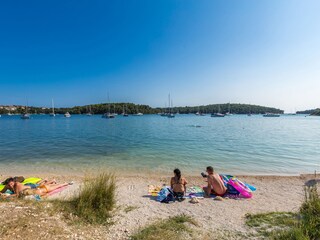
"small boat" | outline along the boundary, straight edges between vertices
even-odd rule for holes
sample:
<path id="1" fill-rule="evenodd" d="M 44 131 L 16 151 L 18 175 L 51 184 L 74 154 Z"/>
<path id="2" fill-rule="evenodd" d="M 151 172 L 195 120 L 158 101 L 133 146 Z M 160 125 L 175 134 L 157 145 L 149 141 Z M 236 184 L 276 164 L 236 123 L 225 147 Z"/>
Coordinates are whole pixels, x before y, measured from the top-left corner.
<path id="1" fill-rule="evenodd" d="M 123 111 L 122 116 L 124 117 L 128 117 L 129 116 L 126 112 L 124 106 L 123 107 Z M 126 106 L 126 111 L 127 109 L 127 104 Z"/>
<path id="2" fill-rule="evenodd" d="M 68 112 L 67 111 L 64 115 L 64 117 L 69 118 L 71 117 L 71 114 Z"/>
<path id="3" fill-rule="evenodd" d="M 220 113 L 220 105 L 218 105 L 218 113 L 213 113 L 212 112 L 211 117 L 225 117 L 225 114 Z"/>
<path id="4" fill-rule="evenodd" d="M 13 114 L 9 112 L 7 115 L 10 116 L 14 115 Z"/>
<path id="5" fill-rule="evenodd" d="M 211 117 L 225 117 L 225 114 L 217 113 L 213 113 L 212 112 Z"/>
<path id="6" fill-rule="evenodd" d="M 115 118 L 115 115 L 111 113 L 108 112 L 108 113 L 103 114 L 102 117 L 103 118 L 112 119 L 110 118 Z"/>
<path id="7" fill-rule="evenodd" d="M 170 97 L 170 92 L 168 96 L 169 104 L 169 113 L 167 115 L 168 118 L 174 118 L 175 116 L 172 112 L 172 106 L 173 108 L 172 104 L 173 105 L 172 101 Z"/>
<path id="8" fill-rule="evenodd" d="M 89 107 L 89 112 L 88 110 L 86 116 L 92 116 L 93 115 L 91 109 L 91 104 Z"/>
<path id="9" fill-rule="evenodd" d="M 52 113 L 48 114 L 52 117 L 55 117 L 54 104 L 53 98 L 52 100 Z"/>
<path id="10" fill-rule="evenodd" d="M 30 119 L 30 115 L 28 113 L 28 99 L 27 101 L 27 105 L 25 107 L 25 113 L 21 115 L 21 119 L 25 119 L 23 120 L 27 119 Z"/>
<path id="11" fill-rule="evenodd" d="M 267 113 L 262 116 L 264 117 L 280 117 L 280 114 L 271 113 Z"/>
<path id="12" fill-rule="evenodd" d="M 21 115 L 21 119 L 30 119 L 30 115 L 27 113 Z"/>
<path id="13" fill-rule="evenodd" d="M 115 118 L 116 114 L 115 116 L 115 112 L 112 114 L 110 108 L 111 105 L 109 97 L 109 93 L 107 93 L 108 101 L 107 112 L 102 115 L 102 118 L 111 119 L 111 118 Z M 114 109 L 115 111 L 115 106 L 114 105 Z"/>
<path id="14" fill-rule="evenodd" d="M 224 115 L 226 116 L 230 116 L 234 115 L 231 113 L 230 102 L 229 103 L 228 108 L 228 112 Z"/>
<path id="15" fill-rule="evenodd" d="M 143 116 L 143 113 L 137 112 L 139 113 L 134 114 L 134 116 Z"/>

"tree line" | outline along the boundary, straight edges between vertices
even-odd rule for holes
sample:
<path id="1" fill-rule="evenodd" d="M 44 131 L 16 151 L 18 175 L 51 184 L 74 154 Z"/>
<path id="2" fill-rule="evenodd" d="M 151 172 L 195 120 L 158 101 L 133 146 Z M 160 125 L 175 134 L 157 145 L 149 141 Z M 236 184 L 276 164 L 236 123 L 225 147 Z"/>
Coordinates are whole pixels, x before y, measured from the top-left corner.
<path id="1" fill-rule="evenodd" d="M 68 108 L 55 108 L 55 113 L 62 114 L 68 112 L 71 114 L 84 114 L 88 113 L 97 114 L 102 114 L 108 112 L 120 114 L 124 111 L 128 114 L 135 114 L 139 112 L 145 114 L 154 114 L 166 112 L 186 114 L 194 114 L 198 112 L 207 114 L 212 113 L 225 113 L 229 112 L 233 114 L 253 114 L 276 113 L 281 114 L 285 111 L 275 108 L 256 105 L 228 103 L 222 104 L 214 104 L 198 106 L 191 106 L 167 108 L 153 108 L 147 105 L 143 105 L 131 103 L 102 103 L 100 104 L 96 104 L 81 106 L 76 106 Z M 28 107 L 28 113 L 33 114 L 48 114 L 52 112 L 51 108 L 34 107 L 30 106 L 32 107 Z M 4 108 L 0 109 L 0 114 L 5 114 L 10 113 L 14 114 L 25 113 L 25 107 L 21 106 L 17 106 L 16 111 L 9 111 Z"/>
<path id="2" fill-rule="evenodd" d="M 313 109 L 301 111 L 297 111 L 297 114 L 307 114 L 315 116 L 320 116 L 320 108 L 316 108 L 318 109 Z"/>

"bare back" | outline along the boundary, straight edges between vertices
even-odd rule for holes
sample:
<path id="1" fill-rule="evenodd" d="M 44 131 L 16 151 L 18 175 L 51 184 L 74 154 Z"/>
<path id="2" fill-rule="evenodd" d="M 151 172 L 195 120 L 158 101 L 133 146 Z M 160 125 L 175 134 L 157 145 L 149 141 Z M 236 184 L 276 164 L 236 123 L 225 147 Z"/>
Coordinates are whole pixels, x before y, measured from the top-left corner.
<path id="1" fill-rule="evenodd" d="M 220 174 L 214 173 L 208 176 L 208 187 L 214 191 L 216 193 L 220 195 L 221 195 L 225 194 L 227 189 L 226 188 L 224 184 L 219 175 Z"/>

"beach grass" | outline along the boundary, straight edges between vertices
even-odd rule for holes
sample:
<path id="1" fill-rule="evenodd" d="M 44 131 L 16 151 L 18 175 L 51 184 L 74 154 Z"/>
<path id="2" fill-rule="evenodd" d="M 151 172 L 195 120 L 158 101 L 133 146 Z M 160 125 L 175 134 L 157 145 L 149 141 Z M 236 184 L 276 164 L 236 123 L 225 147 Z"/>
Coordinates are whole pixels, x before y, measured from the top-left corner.
<path id="1" fill-rule="evenodd" d="M 251 214 L 246 215 L 246 223 L 247 225 L 256 229 L 259 235 L 265 236 L 270 239 L 281 240 L 293 239 L 300 240 L 309 239 L 313 240 L 320 239 L 320 200 L 316 185 L 305 188 L 305 200 L 300 209 L 298 213 L 282 212 L 276 212 L 260 214 L 251 215 Z"/>
<path id="2" fill-rule="evenodd" d="M 111 212 L 113 211 L 116 205 L 115 195 L 116 189 L 115 178 L 113 174 L 107 173 L 102 173 L 95 177 L 85 179 L 84 183 L 80 190 L 78 194 L 70 200 L 67 201 L 59 200 L 53 202 L 68 215 L 75 215 L 80 222 L 92 224 L 100 224 L 105 225 L 109 224 L 112 216 Z"/>
<path id="3" fill-rule="evenodd" d="M 190 216 L 184 215 L 178 215 L 164 220 L 160 220 L 144 228 L 139 230 L 136 234 L 132 235 L 130 239 L 135 240 L 160 240 L 164 239 L 173 240 L 186 239 L 186 236 L 190 236 L 193 231 L 187 224 L 192 224 L 190 225 L 199 226 Z"/>

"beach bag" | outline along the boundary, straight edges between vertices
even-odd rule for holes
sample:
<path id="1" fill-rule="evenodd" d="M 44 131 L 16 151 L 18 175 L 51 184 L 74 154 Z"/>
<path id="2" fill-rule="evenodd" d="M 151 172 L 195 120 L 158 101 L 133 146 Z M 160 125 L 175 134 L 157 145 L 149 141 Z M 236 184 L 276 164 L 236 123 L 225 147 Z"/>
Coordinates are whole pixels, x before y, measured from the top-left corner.
<path id="1" fill-rule="evenodd" d="M 157 202 L 158 201 L 162 203 L 169 203 L 170 201 L 174 201 L 174 195 L 172 191 L 169 187 L 163 187 L 158 194 L 157 198 Z"/>
<path id="2" fill-rule="evenodd" d="M 227 193 L 230 194 L 237 195 L 241 193 L 235 189 L 229 182 L 229 179 L 233 176 L 227 175 L 222 175 L 221 173 L 220 177 L 224 184 L 227 189 Z"/>

